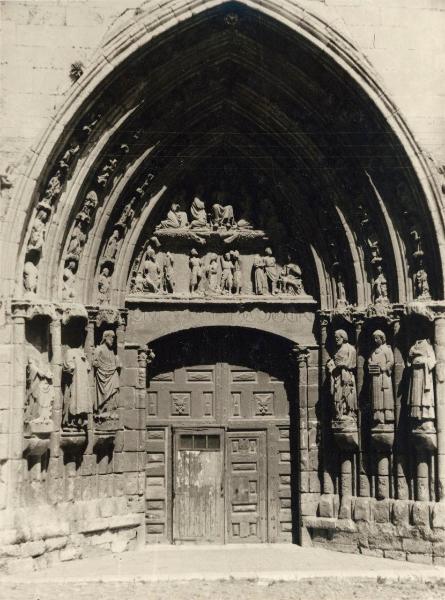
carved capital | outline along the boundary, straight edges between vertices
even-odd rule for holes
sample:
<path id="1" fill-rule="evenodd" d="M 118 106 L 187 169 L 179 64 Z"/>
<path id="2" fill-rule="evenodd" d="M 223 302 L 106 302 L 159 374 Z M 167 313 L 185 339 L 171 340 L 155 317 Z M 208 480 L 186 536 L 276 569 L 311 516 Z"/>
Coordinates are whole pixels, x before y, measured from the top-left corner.
<path id="1" fill-rule="evenodd" d="M 104 324 L 109 325 L 126 326 L 127 322 L 127 318 L 128 312 L 126 309 L 112 308 L 113 307 L 107 308 L 87 307 L 86 310 L 90 321 L 94 321 L 97 327 L 99 327 Z"/>
<path id="2" fill-rule="evenodd" d="M 61 314 L 62 312 L 60 306 L 49 302 L 25 300 L 13 300 L 11 303 L 11 314 L 12 318 L 23 318 L 30 320 L 37 316 L 45 316 L 52 320 L 56 320 L 61 318 Z"/>
<path id="3" fill-rule="evenodd" d="M 145 368 L 151 365 L 155 357 L 155 354 L 152 349 L 147 346 L 139 347 L 137 351 L 138 355 L 138 364 L 139 368 Z"/>
<path id="4" fill-rule="evenodd" d="M 300 344 L 295 344 L 292 348 L 290 352 L 290 356 L 291 360 L 297 364 L 299 368 L 303 368 L 309 364 L 310 355 L 310 351 L 307 347 L 299 345 Z"/>

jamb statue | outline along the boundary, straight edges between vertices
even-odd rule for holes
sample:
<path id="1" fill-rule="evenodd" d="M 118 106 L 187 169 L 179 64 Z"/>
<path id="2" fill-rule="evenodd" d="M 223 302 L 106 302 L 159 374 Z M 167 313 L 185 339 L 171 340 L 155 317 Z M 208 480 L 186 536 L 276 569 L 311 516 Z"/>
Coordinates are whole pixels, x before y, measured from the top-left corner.
<path id="1" fill-rule="evenodd" d="M 388 424 L 394 422 L 394 398 L 392 382 L 392 374 L 394 366 L 394 357 L 392 349 L 386 342 L 386 337 L 383 331 L 377 329 L 372 335 L 375 347 L 368 360 L 368 371 L 371 377 L 371 394 L 373 417 L 374 423 L 379 424 Z"/>
<path id="2" fill-rule="evenodd" d="M 103 334 L 101 344 L 94 349 L 93 359 L 93 363 L 96 385 L 96 397 L 94 405 L 94 412 L 96 421 L 100 423 L 104 421 L 117 419 L 117 399 L 120 385 L 119 381 L 119 377 L 122 365 L 120 360 L 113 350 L 115 335 L 114 331 L 110 330 L 106 330 Z"/>
<path id="3" fill-rule="evenodd" d="M 348 336 L 345 330 L 340 329 L 335 331 L 335 339 L 337 350 L 333 359 L 329 359 L 326 365 L 331 381 L 331 391 L 334 407 L 334 418 L 336 421 L 355 420 L 357 409 L 357 398 L 355 376 L 354 371 L 356 367 L 356 350 L 348 341 Z"/>

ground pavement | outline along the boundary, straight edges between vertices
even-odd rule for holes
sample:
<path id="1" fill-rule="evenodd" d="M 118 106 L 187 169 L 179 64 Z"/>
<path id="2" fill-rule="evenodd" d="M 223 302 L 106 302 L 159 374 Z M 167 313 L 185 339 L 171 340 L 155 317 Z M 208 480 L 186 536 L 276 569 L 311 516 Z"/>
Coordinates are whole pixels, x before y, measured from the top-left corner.
<path id="1" fill-rule="evenodd" d="M 443 600 L 445 596 L 445 567 L 409 563 L 374 557 L 339 553 L 316 548 L 303 548 L 291 545 L 260 545 L 193 546 L 152 546 L 139 551 L 63 563 L 45 570 L 0 577 L 0 599 L 11 600 L 85 600 L 89 599 L 150 600 L 184 599 L 241 600 L 336 600 Z"/>

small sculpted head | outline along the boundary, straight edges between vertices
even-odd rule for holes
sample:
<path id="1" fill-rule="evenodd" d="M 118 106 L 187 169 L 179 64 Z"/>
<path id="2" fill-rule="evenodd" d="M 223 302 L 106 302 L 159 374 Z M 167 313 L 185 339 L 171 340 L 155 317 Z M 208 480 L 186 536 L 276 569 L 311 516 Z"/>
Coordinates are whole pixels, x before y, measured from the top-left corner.
<path id="1" fill-rule="evenodd" d="M 381 345 L 386 343 L 386 336 L 384 332 L 380 330 L 376 330 L 372 335 L 374 343 L 375 343 L 377 347 L 381 346 Z"/>
<path id="2" fill-rule="evenodd" d="M 103 334 L 102 339 L 102 343 L 104 343 L 107 347 L 111 349 L 113 346 L 114 342 L 115 334 L 113 330 L 105 330 Z"/>
<path id="3" fill-rule="evenodd" d="M 348 342 L 348 336 L 345 330 L 341 329 L 335 331 L 334 335 L 335 341 L 338 347 L 339 347 L 344 343 Z"/>

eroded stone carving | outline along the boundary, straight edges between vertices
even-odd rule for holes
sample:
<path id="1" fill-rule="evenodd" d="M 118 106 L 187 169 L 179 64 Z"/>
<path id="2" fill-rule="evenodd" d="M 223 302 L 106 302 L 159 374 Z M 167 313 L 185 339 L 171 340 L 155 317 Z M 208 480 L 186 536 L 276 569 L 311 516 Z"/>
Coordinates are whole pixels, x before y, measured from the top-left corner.
<path id="1" fill-rule="evenodd" d="M 49 430 L 52 430 L 52 409 L 55 397 L 53 383 L 53 375 L 49 365 L 46 365 L 36 350 L 35 352 L 30 351 L 28 355 L 26 374 L 26 397 L 24 417 L 24 421 L 31 426 L 36 425 L 43 426 Z"/>
<path id="2" fill-rule="evenodd" d="M 107 266 L 103 266 L 100 273 L 97 284 L 98 288 L 98 294 L 97 298 L 98 304 L 102 304 L 106 303 L 110 301 L 111 281 L 111 277 L 110 268 Z"/>
<path id="3" fill-rule="evenodd" d="M 27 247 L 27 251 L 35 251 L 40 253 L 45 240 L 46 230 L 51 210 L 51 206 L 46 202 L 44 201 L 39 204 L 37 213 L 34 219 Z"/>
<path id="4" fill-rule="evenodd" d="M 193 248 L 190 253 L 189 265 L 190 267 L 190 293 L 194 293 L 203 294 L 202 286 L 203 272 L 202 260 L 199 258 L 197 250 Z"/>
<path id="5" fill-rule="evenodd" d="M 207 228 L 208 226 L 207 215 L 205 205 L 203 201 L 199 197 L 195 197 L 193 201 L 190 209 L 191 215 L 191 219 L 190 226 L 193 228 Z"/>
<path id="6" fill-rule="evenodd" d="M 388 295 L 388 287 L 387 280 L 383 272 L 383 268 L 381 264 L 378 264 L 376 268 L 376 275 L 372 283 L 372 300 L 374 304 L 388 305 L 390 303 Z"/>
<path id="7" fill-rule="evenodd" d="M 386 336 L 384 332 L 380 330 L 376 330 L 372 335 L 374 345 L 374 349 L 368 360 L 368 370 L 371 377 L 371 396 L 372 402 L 373 420 L 375 424 L 387 424 L 394 423 L 394 399 L 392 381 L 392 374 L 394 366 L 394 357 L 392 349 L 386 342 Z"/>
<path id="8" fill-rule="evenodd" d="M 114 229 L 112 234 L 107 243 L 104 253 L 104 258 L 109 260 L 114 261 L 116 257 L 121 241 L 120 233 L 119 229 Z"/>
<path id="9" fill-rule="evenodd" d="M 271 294 L 277 294 L 277 289 L 278 271 L 276 261 L 273 255 L 271 248 L 265 248 L 265 256 L 256 255 L 253 266 L 254 272 L 254 283 L 255 281 L 254 290 L 257 295 Z"/>
<path id="10" fill-rule="evenodd" d="M 76 277 L 77 264 L 75 260 L 68 260 L 63 273 L 62 280 L 62 300 L 69 301 L 73 299 L 75 295 L 74 288 Z"/>
<path id="11" fill-rule="evenodd" d="M 96 397 L 94 405 L 94 415 L 95 421 L 99 424 L 109 421 L 115 421 L 118 419 L 117 410 L 117 402 L 120 384 L 119 379 L 121 368 L 121 363 L 119 358 L 115 353 L 113 349 L 114 346 L 115 334 L 113 330 L 107 330 L 103 333 L 101 344 L 94 349 L 93 359 L 93 363 L 96 386 Z"/>
<path id="12" fill-rule="evenodd" d="M 38 269 L 36 265 L 31 261 L 27 261 L 24 265 L 23 278 L 23 284 L 25 292 L 25 296 L 31 296 L 35 295 L 37 291 L 38 279 Z"/>
<path id="13" fill-rule="evenodd" d="M 167 251 L 164 257 L 164 262 L 162 272 L 162 290 L 166 293 L 173 293 L 175 289 L 175 282 L 174 261 L 172 255 Z"/>
<path id="14" fill-rule="evenodd" d="M 296 295 L 306 294 L 305 293 L 302 280 L 302 272 L 300 266 L 295 263 L 289 262 L 282 267 L 278 280 L 278 288 L 281 293 Z M 287 258 L 290 262 L 290 257 Z"/>
<path id="15" fill-rule="evenodd" d="M 416 425 L 426 429 L 434 429 L 435 409 L 433 377 L 432 372 L 436 364 L 436 358 L 434 350 L 428 339 L 418 339 L 411 347 L 408 355 L 407 366 L 410 370 L 410 381 L 408 397 L 409 413 Z"/>
<path id="16" fill-rule="evenodd" d="M 62 370 L 62 385 L 63 399 L 62 426 L 63 430 L 80 430 L 86 428 L 87 422 L 88 414 L 92 412 L 93 407 L 90 395 L 89 382 L 89 373 L 91 369 L 83 348 L 69 348 L 66 350 Z"/>
<path id="17" fill-rule="evenodd" d="M 428 279 L 428 274 L 424 268 L 422 255 L 417 258 L 417 269 L 414 275 L 414 284 L 415 298 L 418 300 L 430 300 L 431 298 L 430 289 Z"/>

